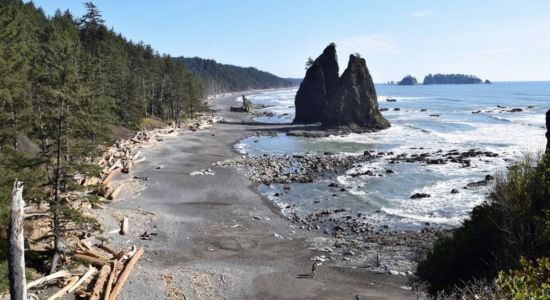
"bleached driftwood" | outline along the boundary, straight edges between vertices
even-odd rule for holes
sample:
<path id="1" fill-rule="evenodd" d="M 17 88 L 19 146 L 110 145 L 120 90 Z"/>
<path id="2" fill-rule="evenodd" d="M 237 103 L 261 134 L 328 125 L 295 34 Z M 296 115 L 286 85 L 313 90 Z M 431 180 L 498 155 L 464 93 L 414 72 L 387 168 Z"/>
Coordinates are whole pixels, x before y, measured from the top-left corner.
<path id="1" fill-rule="evenodd" d="M 62 289 L 58 291 L 53 295 L 46 299 L 48 300 L 52 300 L 60 298 L 64 296 L 68 291 L 70 289 L 77 283 L 79 278 L 78 276 L 74 276 L 69 279 L 67 284 Z"/>
<path id="2" fill-rule="evenodd" d="M 72 293 L 83 283 L 91 276 L 96 272 L 97 272 L 97 269 L 90 265 L 86 273 L 67 291 L 70 293 Z"/>
<path id="3" fill-rule="evenodd" d="M 67 277 L 71 275 L 68 271 L 64 270 L 63 270 L 56 272 L 41 278 L 33 281 L 27 284 L 27 289 L 29 289 L 40 285 L 44 283 L 58 278 Z"/>
<path id="4" fill-rule="evenodd" d="M 123 173 L 129 173 L 131 170 L 133 166 L 133 163 L 131 159 L 127 159 L 123 165 L 124 166 L 122 170 Z"/>
<path id="5" fill-rule="evenodd" d="M 105 178 L 102 182 L 103 187 L 104 186 L 107 186 L 112 180 L 120 171 L 120 168 L 117 167 L 111 171 L 110 172 Z"/>
<path id="6" fill-rule="evenodd" d="M 147 159 L 144 157 L 141 158 L 136 160 L 135 159 L 134 163 L 139 163 L 144 161 Z"/>
<path id="7" fill-rule="evenodd" d="M 23 190 L 23 183 L 17 180 L 15 180 L 13 187 L 12 193 L 10 218 L 8 244 L 9 251 L 8 260 L 9 273 L 10 291 L 11 299 L 27 299 L 25 269 L 24 246 L 24 231 L 23 227 L 24 211 L 24 201 L 22 196 Z"/>
<path id="8" fill-rule="evenodd" d="M 108 196 L 108 199 L 112 200 L 116 200 L 118 196 L 122 189 L 122 186 L 119 186 L 113 190 Z"/>

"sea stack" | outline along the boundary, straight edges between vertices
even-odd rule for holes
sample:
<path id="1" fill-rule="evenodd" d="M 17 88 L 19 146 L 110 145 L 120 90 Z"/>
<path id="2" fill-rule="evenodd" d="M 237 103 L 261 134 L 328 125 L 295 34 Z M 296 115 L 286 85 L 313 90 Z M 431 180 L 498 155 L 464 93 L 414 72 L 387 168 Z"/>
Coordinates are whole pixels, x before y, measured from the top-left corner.
<path id="1" fill-rule="evenodd" d="M 316 60 L 309 67 L 296 95 L 295 100 L 296 113 L 294 123 L 311 123 L 324 122 L 329 99 L 336 93 L 338 86 L 339 67 L 337 62 L 336 49 L 334 44 L 330 44 Z"/>
<path id="2" fill-rule="evenodd" d="M 549 154 L 550 152 L 550 110 L 548 110 L 546 114 L 546 123 L 547 133 L 546 131 L 547 144 L 546 149 Z"/>
<path id="3" fill-rule="evenodd" d="M 388 128 L 391 124 L 380 114 L 375 87 L 371 76 L 364 59 L 356 55 L 350 55 L 348 66 L 340 78 L 338 76 L 338 66 L 335 46 L 332 42 L 324 51 L 323 54 L 316 59 L 308 69 L 305 77 L 298 91 L 295 99 L 296 115 L 294 123 L 313 123 L 320 122 L 325 129 L 342 129 L 357 132 L 375 131 Z"/>

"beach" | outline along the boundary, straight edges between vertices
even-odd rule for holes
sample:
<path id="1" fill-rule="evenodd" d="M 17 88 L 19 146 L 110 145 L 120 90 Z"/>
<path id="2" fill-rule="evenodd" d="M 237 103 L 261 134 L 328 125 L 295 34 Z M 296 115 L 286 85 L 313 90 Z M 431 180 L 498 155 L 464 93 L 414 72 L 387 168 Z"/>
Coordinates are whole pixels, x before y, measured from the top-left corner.
<path id="1" fill-rule="evenodd" d="M 319 232 L 304 230 L 281 214 L 280 209 L 259 192 L 256 184 L 248 179 L 245 170 L 217 165 L 216 163 L 241 156 L 233 146 L 240 140 L 258 131 L 275 129 L 289 125 L 263 125 L 252 122 L 247 114 L 229 112 L 229 107 L 235 105 L 236 94 L 215 99 L 214 114 L 224 117 L 225 122 L 216 124 L 210 129 L 187 131 L 177 136 L 164 138 L 161 143 L 141 151 L 148 160 L 136 166 L 131 175 L 124 175 L 118 180 L 133 180 L 134 187 L 123 192 L 121 199 L 112 205 L 119 216 L 130 216 L 130 233 L 124 237 L 114 233 L 109 235 L 114 246 L 142 245 L 146 252 L 121 293 L 121 299 L 375 299 L 415 299 L 417 295 L 410 288 L 407 276 L 393 275 L 386 271 L 372 272 L 351 262 L 355 253 L 347 253 L 346 257 L 319 250 L 324 244 L 333 242 L 331 237 L 320 237 Z M 118 226 L 118 219 L 105 215 L 102 221 L 106 231 L 113 232 Z M 313 263 L 317 264 L 314 277 L 311 276 Z M 148 180 L 130 179 L 134 176 Z"/>

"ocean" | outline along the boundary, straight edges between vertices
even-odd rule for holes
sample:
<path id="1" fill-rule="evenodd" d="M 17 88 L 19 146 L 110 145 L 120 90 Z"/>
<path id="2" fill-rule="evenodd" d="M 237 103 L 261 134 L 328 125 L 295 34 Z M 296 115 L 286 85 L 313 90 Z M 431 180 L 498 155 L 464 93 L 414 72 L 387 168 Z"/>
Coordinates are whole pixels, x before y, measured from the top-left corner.
<path id="1" fill-rule="evenodd" d="M 375 226 L 408 230 L 419 230 L 427 226 L 438 227 L 456 227 L 466 218 L 473 208 L 487 199 L 491 185 L 467 189 L 463 188 L 469 183 L 482 180 L 488 175 L 503 175 L 512 162 L 525 156 L 538 154 L 545 148 L 545 113 L 550 107 L 550 82 L 500 82 L 495 84 L 461 85 L 420 85 L 414 86 L 376 85 L 379 107 L 385 109 L 382 113 L 392 124 L 391 128 L 376 133 L 352 134 L 322 138 L 309 138 L 288 136 L 282 133 L 272 137 L 249 137 L 235 145 L 236 150 L 249 155 L 335 152 L 345 155 L 360 154 L 367 150 L 372 151 L 392 152 L 396 155 L 402 154 L 443 153 L 453 150 L 464 152 L 472 149 L 497 153 L 497 157 L 473 157 L 470 168 L 454 163 L 438 165 L 404 162 L 392 164 L 386 159 L 376 159 L 371 162 L 359 165 L 336 177 L 322 179 L 313 183 L 292 185 L 292 190 L 282 193 L 282 185 L 260 186 L 260 191 L 279 205 L 284 213 L 296 212 L 299 216 L 326 209 L 344 208 L 349 212 L 360 213 L 367 218 L 363 220 Z M 270 106 L 259 111 L 273 112 L 273 116 L 259 116 L 256 121 L 268 123 L 291 123 L 294 117 L 294 97 L 297 89 L 262 91 L 249 97 L 252 103 Z M 337 193 L 327 185 L 334 182 L 346 189 L 346 193 Z M 427 193 L 430 197 L 418 199 L 410 199 L 414 193 Z M 380 176 L 354 176 L 369 170 Z M 510 112 L 514 108 L 522 111 Z M 454 189 L 459 193 L 450 193 Z"/>

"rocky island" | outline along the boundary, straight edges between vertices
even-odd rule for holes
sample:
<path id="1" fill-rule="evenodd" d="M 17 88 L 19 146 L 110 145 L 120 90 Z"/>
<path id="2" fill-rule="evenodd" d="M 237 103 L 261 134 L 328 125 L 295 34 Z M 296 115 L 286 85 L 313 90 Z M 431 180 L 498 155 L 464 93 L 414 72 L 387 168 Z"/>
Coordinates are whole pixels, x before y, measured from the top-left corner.
<path id="1" fill-rule="evenodd" d="M 437 84 L 480 84 L 484 82 L 476 76 L 472 75 L 458 74 L 430 74 L 424 77 L 423 83 L 424 85 Z"/>
<path id="2" fill-rule="evenodd" d="M 418 83 L 417 79 L 411 75 L 406 75 L 402 80 L 398 82 L 398 85 L 417 85 Z"/>
<path id="3" fill-rule="evenodd" d="M 390 127 L 390 123 L 379 112 L 376 90 L 365 60 L 357 55 L 350 55 L 348 66 L 340 78 L 336 52 L 336 45 L 332 42 L 317 59 L 310 64 L 305 77 L 295 97 L 295 104 L 296 114 L 294 122 L 299 124 L 322 123 L 321 129 L 334 129 L 358 132 L 376 131 Z"/>

